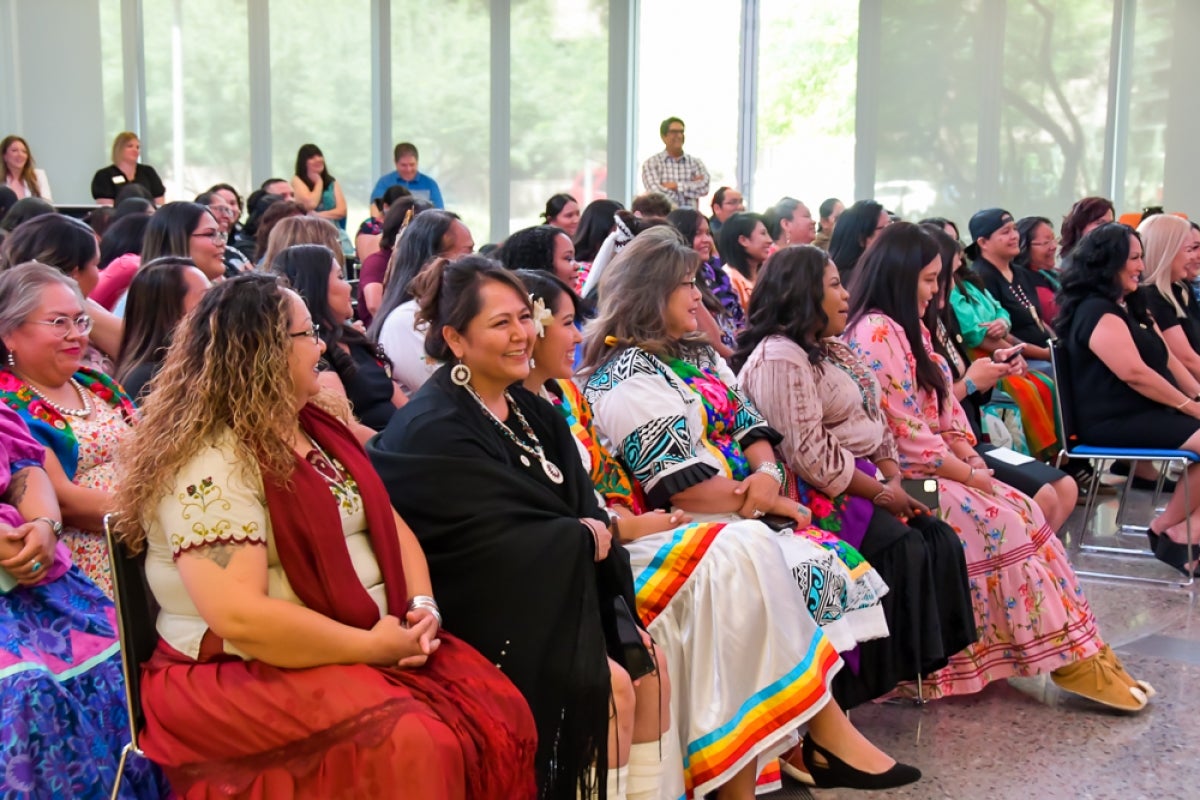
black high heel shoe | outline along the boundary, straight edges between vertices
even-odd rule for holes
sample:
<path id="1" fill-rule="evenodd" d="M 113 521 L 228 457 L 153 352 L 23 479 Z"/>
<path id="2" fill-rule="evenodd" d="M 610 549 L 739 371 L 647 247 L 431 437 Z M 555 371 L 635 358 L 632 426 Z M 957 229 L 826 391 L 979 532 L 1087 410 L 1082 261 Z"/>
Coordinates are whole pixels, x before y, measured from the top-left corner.
<path id="1" fill-rule="evenodd" d="M 1200 558 L 1200 544 L 1194 543 L 1190 546 L 1172 541 L 1165 535 L 1157 535 L 1151 532 L 1147 535 L 1155 537 L 1157 541 L 1153 539 L 1156 558 L 1164 563 L 1177 569 L 1186 577 L 1195 577 L 1199 572 L 1185 568 L 1187 564 Z"/>
<path id="2" fill-rule="evenodd" d="M 915 782 L 921 778 L 921 771 L 915 767 L 897 762 L 887 772 L 877 774 L 861 771 L 849 765 L 832 753 L 814 742 L 806 732 L 802 744 L 802 759 L 817 788 L 845 787 L 854 789 L 875 790 L 894 788 Z M 818 754 L 827 762 L 822 764 L 816 762 L 814 756 Z"/>

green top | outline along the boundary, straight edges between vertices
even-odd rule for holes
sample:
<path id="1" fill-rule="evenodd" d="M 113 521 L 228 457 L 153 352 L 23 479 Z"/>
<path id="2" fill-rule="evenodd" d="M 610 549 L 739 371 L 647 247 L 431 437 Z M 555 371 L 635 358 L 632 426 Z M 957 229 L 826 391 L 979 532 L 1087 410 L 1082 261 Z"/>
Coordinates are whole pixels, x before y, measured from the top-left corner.
<path id="1" fill-rule="evenodd" d="M 1002 319 L 1011 326 L 1010 315 L 990 293 L 968 282 L 963 282 L 965 292 L 956 286 L 951 291 L 951 303 L 957 317 L 964 343 L 969 348 L 979 347 L 986 335 L 986 324 L 998 319 Z"/>

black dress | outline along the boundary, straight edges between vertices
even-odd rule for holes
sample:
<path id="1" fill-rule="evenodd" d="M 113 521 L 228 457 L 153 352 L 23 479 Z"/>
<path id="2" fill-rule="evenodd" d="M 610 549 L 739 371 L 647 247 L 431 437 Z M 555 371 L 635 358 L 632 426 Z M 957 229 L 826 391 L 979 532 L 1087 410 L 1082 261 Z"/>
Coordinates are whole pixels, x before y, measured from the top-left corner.
<path id="1" fill-rule="evenodd" d="M 91 195 L 96 200 L 106 199 L 115 200 L 116 196 L 123 187 L 129 183 L 141 185 L 148 190 L 152 198 L 164 197 L 165 188 L 155 169 L 149 165 L 138 163 L 135 168 L 135 173 L 132 181 L 128 180 L 122 171 L 115 165 L 110 165 L 99 170 L 94 174 L 91 185 Z"/>
<path id="2" fill-rule="evenodd" d="M 1065 333 L 1064 344 L 1070 360 L 1070 381 L 1075 423 L 1081 443 L 1099 446 L 1138 448 L 1176 449 L 1200 429 L 1200 421 L 1142 395 L 1111 371 L 1089 347 L 1090 337 L 1103 316 L 1113 314 L 1125 323 L 1143 362 L 1174 386 L 1175 380 L 1168 368 L 1168 351 L 1148 312 L 1141 308 L 1140 298 L 1130 298 L 1131 307 L 1123 308 L 1115 302 L 1095 295 L 1082 301 L 1071 316 Z"/>
<path id="3" fill-rule="evenodd" d="M 390 365 L 375 347 L 365 341 L 347 342 L 351 363 L 344 366 L 335 365 L 355 414 L 361 423 L 377 431 L 381 431 L 386 427 L 396 410 L 393 400 L 395 385 L 392 380 Z"/>
<path id="4" fill-rule="evenodd" d="M 1171 301 L 1160 292 L 1157 287 L 1149 285 L 1141 287 L 1138 291 L 1142 295 L 1147 308 L 1161 331 L 1165 333 L 1168 329 L 1178 326 L 1182 329 L 1192 349 L 1200 354 L 1200 312 L 1188 286 L 1182 282 L 1175 282 L 1170 285 L 1171 292 L 1182 314 Z"/>

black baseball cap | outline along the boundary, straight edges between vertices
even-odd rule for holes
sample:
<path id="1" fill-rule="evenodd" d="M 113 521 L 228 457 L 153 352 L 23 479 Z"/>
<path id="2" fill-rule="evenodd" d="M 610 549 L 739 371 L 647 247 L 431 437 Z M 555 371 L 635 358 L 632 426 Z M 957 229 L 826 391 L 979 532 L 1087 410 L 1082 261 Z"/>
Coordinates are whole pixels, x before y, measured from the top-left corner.
<path id="1" fill-rule="evenodd" d="M 979 211 L 970 218 L 969 225 L 970 242 L 965 249 L 966 255 L 973 261 L 979 259 L 979 249 L 977 244 L 978 238 L 989 238 L 998 230 L 1005 225 L 1014 221 L 1013 217 L 1008 211 L 998 208 L 990 208 Z"/>

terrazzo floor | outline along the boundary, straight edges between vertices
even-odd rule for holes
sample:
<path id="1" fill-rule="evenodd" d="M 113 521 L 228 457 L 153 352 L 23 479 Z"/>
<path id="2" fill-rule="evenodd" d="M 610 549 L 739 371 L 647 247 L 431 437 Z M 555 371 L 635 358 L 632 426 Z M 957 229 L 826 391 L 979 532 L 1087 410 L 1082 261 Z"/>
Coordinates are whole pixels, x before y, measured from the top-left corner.
<path id="1" fill-rule="evenodd" d="M 910 800 L 959 799 L 1026 800 L 1068 798 L 1084 800 L 1200 799 L 1200 612 L 1192 589 L 1171 585 L 1180 574 L 1150 558 L 1087 554 L 1077 549 L 1083 514 L 1079 507 L 1061 532 L 1077 571 L 1104 571 L 1166 580 L 1165 586 L 1101 578 L 1082 578 L 1105 637 L 1134 676 L 1152 682 L 1159 695 L 1136 717 L 1105 711 L 1059 691 L 1047 678 L 1018 679 L 991 685 L 978 695 L 915 706 L 911 703 L 877 704 L 853 710 L 851 720 L 870 738 L 897 759 L 920 766 L 925 776 L 917 784 L 881 794 L 839 790 L 813 790 L 811 795 L 788 778 L 783 790 L 769 796 L 774 800 L 814 797 L 818 800 L 845 800 L 883 795 Z M 1110 496 L 1096 506 L 1088 543 L 1146 548 L 1145 536 L 1114 536 L 1117 499 Z M 1150 492 L 1133 492 L 1125 521 L 1146 524 L 1153 507 Z"/>

